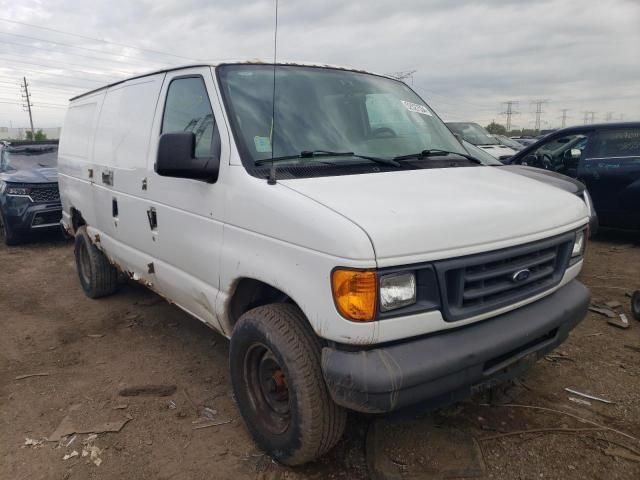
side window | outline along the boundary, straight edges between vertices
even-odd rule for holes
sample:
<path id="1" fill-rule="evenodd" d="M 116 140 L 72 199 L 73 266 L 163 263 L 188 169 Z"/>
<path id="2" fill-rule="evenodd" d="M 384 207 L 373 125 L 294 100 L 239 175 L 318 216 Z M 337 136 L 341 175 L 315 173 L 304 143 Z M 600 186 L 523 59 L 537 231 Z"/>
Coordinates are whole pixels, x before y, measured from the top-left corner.
<path id="1" fill-rule="evenodd" d="M 220 141 L 207 91 L 203 79 L 199 77 L 187 77 L 172 80 L 168 88 L 162 124 L 161 133 L 194 132 L 196 141 L 195 156 L 198 158 L 211 157 L 219 153 Z"/>
<path id="2" fill-rule="evenodd" d="M 540 168 L 551 170 L 571 176 L 576 176 L 577 172 L 578 164 L 586 148 L 589 141 L 589 136 L 584 133 L 571 134 L 548 141 L 532 152 L 523 160 L 523 164 Z"/>
<path id="3" fill-rule="evenodd" d="M 620 130 L 604 130 L 597 133 L 588 152 L 588 156 L 585 160 L 612 159 L 636 162 L 640 159 L 640 129 L 624 129 Z"/>

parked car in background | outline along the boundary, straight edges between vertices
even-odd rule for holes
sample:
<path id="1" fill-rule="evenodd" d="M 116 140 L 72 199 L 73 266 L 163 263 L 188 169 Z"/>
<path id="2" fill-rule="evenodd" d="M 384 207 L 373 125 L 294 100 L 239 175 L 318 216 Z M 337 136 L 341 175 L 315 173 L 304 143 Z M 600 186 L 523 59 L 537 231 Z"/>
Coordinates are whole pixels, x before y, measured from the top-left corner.
<path id="1" fill-rule="evenodd" d="M 494 134 L 492 134 L 501 144 L 505 146 L 510 148 L 516 152 L 521 150 L 525 147 L 524 146 L 516 141 L 504 135 Z"/>
<path id="2" fill-rule="evenodd" d="M 17 141 L 0 146 L 0 225 L 6 245 L 16 245 L 32 234 L 53 229 L 59 229 L 62 210 L 58 188 L 56 167 L 58 151 L 57 141 Z"/>
<path id="3" fill-rule="evenodd" d="M 543 139 L 515 155 L 508 163 L 515 165 L 527 165 L 561 173 L 584 183 L 591 195 L 600 226 L 625 229 L 640 230 L 640 122 L 626 122 L 622 123 L 608 123 L 570 127 L 551 133 Z"/>
<path id="4" fill-rule="evenodd" d="M 516 151 L 502 144 L 492 135 L 485 129 L 476 123 L 468 122 L 448 122 L 446 124 L 453 133 L 457 134 L 470 143 L 484 150 L 499 160 L 505 160 L 514 155 Z"/>
<path id="5" fill-rule="evenodd" d="M 538 141 L 536 138 L 530 137 L 509 137 L 513 140 L 526 147 L 532 145 Z"/>
<path id="6" fill-rule="evenodd" d="M 522 165 L 506 165 L 493 157 L 480 148 L 463 140 L 462 143 L 469 154 L 481 161 L 485 165 L 502 168 L 503 170 L 537 180 L 561 189 L 577 196 L 583 200 L 589 210 L 589 234 L 592 235 L 596 233 L 599 225 L 598 218 L 588 191 L 583 183 L 575 179 L 559 173 L 544 169 Z"/>

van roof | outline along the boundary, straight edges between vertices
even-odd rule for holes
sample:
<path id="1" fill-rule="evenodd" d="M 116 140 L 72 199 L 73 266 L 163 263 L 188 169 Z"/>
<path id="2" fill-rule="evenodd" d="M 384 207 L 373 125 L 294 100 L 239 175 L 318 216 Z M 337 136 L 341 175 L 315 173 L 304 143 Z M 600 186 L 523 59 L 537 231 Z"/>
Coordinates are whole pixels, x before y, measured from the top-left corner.
<path id="1" fill-rule="evenodd" d="M 86 92 L 71 98 L 71 102 L 86 96 L 128 81 L 153 75 L 179 70 L 198 67 L 216 67 L 221 65 L 234 64 L 245 64 L 268 65 L 273 65 L 273 62 L 265 61 L 258 59 L 252 59 L 248 60 L 231 60 L 205 63 L 189 64 L 169 67 L 162 69 L 156 70 L 126 78 L 97 88 Z M 277 61 L 275 65 L 288 66 L 305 66 L 337 69 L 364 73 L 368 73 L 393 79 L 393 77 L 387 75 L 375 73 L 360 69 L 323 63 L 304 62 L 296 61 Z"/>

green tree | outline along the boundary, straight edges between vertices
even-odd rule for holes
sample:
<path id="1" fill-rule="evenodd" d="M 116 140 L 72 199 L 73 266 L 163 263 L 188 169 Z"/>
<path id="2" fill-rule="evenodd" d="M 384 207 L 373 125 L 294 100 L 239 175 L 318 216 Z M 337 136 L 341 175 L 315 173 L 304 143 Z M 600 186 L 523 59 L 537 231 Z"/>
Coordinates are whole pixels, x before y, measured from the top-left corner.
<path id="1" fill-rule="evenodd" d="M 41 130 L 43 129 L 39 129 L 39 130 L 35 132 L 35 140 L 38 141 L 42 141 L 47 139 L 47 138 L 46 134 Z M 25 135 L 27 140 L 33 140 L 33 134 L 31 130 L 27 130 Z"/>
<path id="2" fill-rule="evenodd" d="M 486 126 L 486 130 L 490 133 L 493 134 L 506 135 L 507 132 L 505 127 L 502 125 L 495 122 L 493 122 Z"/>

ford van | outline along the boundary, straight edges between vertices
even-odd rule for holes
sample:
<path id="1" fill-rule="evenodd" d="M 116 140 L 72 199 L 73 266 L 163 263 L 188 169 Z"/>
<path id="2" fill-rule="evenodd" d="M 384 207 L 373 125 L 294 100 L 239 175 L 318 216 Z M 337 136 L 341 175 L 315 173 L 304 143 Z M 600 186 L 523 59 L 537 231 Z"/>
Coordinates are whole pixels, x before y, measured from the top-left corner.
<path id="1" fill-rule="evenodd" d="M 347 410 L 380 414 L 418 403 L 429 409 L 445 405 L 527 371 L 531 364 L 563 342 L 586 313 L 590 292 L 575 279 L 582 268 L 589 214 L 584 202 L 574 194 L 501 168 L 485 166 L 466 151 L 433 110 L 408 85 L 392 78 L 349 68 L 289 63 L 235 62 L 168 69 L 118 82 L 71 99 L 58 152 L 64 228 L 75 237 L 75 255 L 80 284 L 91 299 L 115 293 L 123 275 L 146 286 L 230 339 L 230 375 L 237 407 L 257 444 L 280 462 L 293 465 L 315 460 L 334 446 L 343 433 Z"/>

